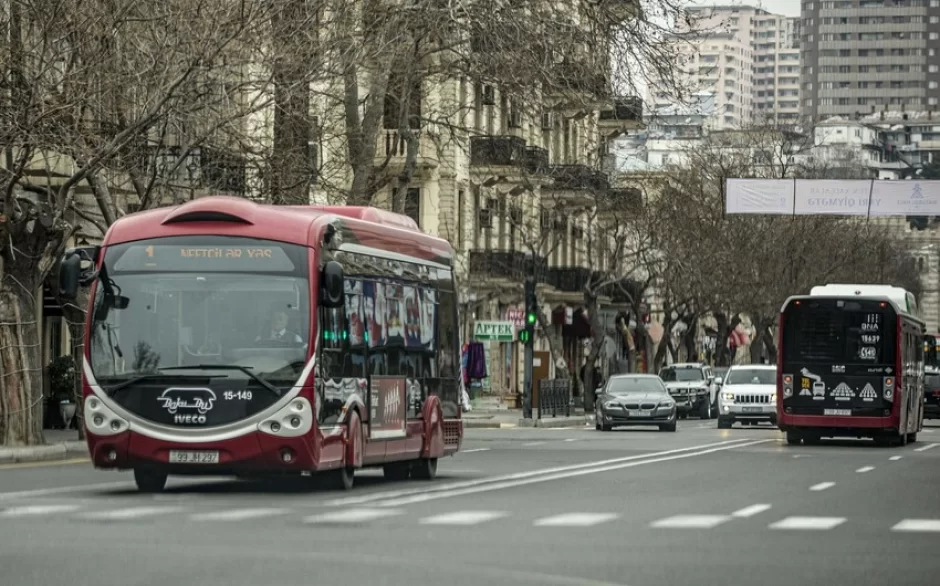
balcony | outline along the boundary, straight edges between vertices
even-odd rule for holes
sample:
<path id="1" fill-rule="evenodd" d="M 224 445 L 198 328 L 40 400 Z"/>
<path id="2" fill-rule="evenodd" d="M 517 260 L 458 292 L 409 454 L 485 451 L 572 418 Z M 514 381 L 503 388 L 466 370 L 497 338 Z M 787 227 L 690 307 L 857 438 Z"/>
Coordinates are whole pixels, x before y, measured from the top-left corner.
<path id="1" fill-rule="evenodd" d="M 588 190 L 597 192 L 606 190 L 608 187 L 608 181 L 607 176 L 603 173 L 584 165 L 576 164 L 572 165 L 553 165 L 549 171 L 554 180 L 554 188 L 557 190 Z"/>
<path id="2" fill-rule="evenodd" d="M 609 95 L 609 85 L 607 76 L 602 71 L 601 67 L 596 66 L 585 60 L 566 61 L 556 65 L 556 71 L 558 88 L 564 91 L 585 94 L 594 97 L 601 97 Z"/>
<path id="3" fill-rule="evenodd" d="M 404 169 L 407 157 L 407 141 L 400 137 L 398 130 L 385 130 L 380 132 L 377 138 L 376 158 L 376 164 L 381 166 L 388 162 L 384 170 L 388 173 L 396 173 Z M 432 136 L 417 130 L 413 130 L 417 137 L 418 146 L 417 150 L 415 171 L 419 172 L 437 167 L 439 163 L 438 147 Z"/>
<path id="4" fill-rule="evenodd" d="M 549 160 L 549 155 L 546 149 L 539 147 L 525 147 L 524 163 L 526 170 L 532 174 L 544 175 L 548 174 L 550 169 Z"/>
<path id="5" fill-rule="evenodd" d="M 469 273 L 471 278 L 482 279 L 502 279 L 522 283 L 530 269 L 526 259 L 526 254 L 520 251 L 472 250 L 469 253 Z M 536 256 L 534 269 L 537 281 L 544 281 L 547 273 L 547 263 L 546 259 Z"/>
<path id="6" fill-rule="evenodd" d="M 617 97 L 612 100 L 612 108 L 605 109 L 600 111 L 598 121 L 600 128 L 604 131 L 618 131 L 635 130 L 642 127 L 643 105 L 640 98 L 633 96 L 627 97 Z"/>
<path id="7" fill-rule="evenodd" d="M 512 136 L 483 136 L 471 138 L 471 165 L 487 167 L 522 167 L 526 161 L 526 147 L 524 139 Z"/>
<path id="8" fill-rule="evenodd" d="M 593 277 L 593 272 L 590 268 L 578 267 L 554 267 L 549 269 L 547 282 L 552 286 L 559 291 L 574 293 L 582 292 L 586 284 L 588 284 Z"/>
<path id="9" fill-rule="evenodd" d="M 611 188 L 606 192 L 605 205 L 600 207 L 605 207 L 610 211 L 629 211 L 633 212 L 641 210 L 643 206 L 643 195 L 640 189 L 633 188 Z"/>

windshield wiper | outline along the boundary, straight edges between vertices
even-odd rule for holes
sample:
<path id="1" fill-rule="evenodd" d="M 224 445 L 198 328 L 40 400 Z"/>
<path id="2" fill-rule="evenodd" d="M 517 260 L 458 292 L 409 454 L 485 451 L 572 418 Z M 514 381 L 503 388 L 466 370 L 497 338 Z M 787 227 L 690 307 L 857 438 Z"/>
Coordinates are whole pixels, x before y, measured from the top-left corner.
<path id="1" fill-rule="evenodd" d="M 251 371 L 251 367 L 237 365 L 215 364 L 201 364 L 189 366 L 163 367 L 157 370 L 165 371 L 197 369 L 216 370 L 235 370 L 243 373 L 266 389 L 273 393 L 278 397 L 282 396 L 281 390 L 257 375 Z"/>
<path id="2" fill-rule="evenodd" d="M 138 376 L 122 382 L 113 387 L 105 389 L 105 393 L 112 397 L 119 392 L 139 383 L 152 379 L 161 380 L 174 380 L 196 378 L 219 378 L 220 375 L 213 376 L 209 375 L 187 375 L 150 373 Z"/>

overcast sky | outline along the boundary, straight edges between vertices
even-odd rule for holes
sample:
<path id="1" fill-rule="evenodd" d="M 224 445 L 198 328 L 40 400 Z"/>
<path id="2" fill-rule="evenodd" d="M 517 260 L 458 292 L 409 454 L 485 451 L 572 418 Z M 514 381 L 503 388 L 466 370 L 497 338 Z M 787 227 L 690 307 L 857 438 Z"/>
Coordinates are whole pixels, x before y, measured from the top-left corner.
<path id="1" fill-rule="evenodd" d="M 742 0 L 734 0 L 723 2 L 716 0 L 692 0 L 693 3 L 704 5 L 750 5 L 760 7 L 776 14 L 782 14 L 786 16 L 799 16 L 800 10 L 800 0 L 756 0 L 752 1 Z"/>

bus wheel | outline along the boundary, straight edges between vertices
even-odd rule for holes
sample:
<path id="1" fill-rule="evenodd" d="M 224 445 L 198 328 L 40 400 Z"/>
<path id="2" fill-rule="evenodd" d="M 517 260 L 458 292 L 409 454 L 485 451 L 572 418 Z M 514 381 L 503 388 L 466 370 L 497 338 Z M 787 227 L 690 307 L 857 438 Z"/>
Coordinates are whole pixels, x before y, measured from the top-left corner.
<path id="1" fill-rule="evenodd" d="M 908 434 L 907 439 L 908 443 L 916 443 L 917 441 L 917 432 L 913 432 L 913 433 Z"/>
<path id="2" fill-rule="evenodd" d="M 166 485 L 168 477 L 166 473 L 151 469 L 139 468 L 134 468 L 134 477 L 137 488 L 140 492 L 149 493 L 158 493 L 163 491 Z"/>
<path id="3" fill-rule="evenodd" d="M 411 470 L 412 477 L 421 480 L 432 480 L 436 477 L 437 465 L 437 458 L 421 458 L 413 463 Z"/>
<path id="4" fill-rule="evenodd" d="M 332 486 L 336 489 L 341 490 L 348 490 L 352 489 L 354 484 L 355 470 L 354 468 L 345 466 L 329 472 Z"/>
<path id="5" fill-rule="evenodd" d="M 790 445 L 800 445 L 802 438 L 800 434 L 794 431 L 787 431 L 786 434 L 787 443 Z"/>

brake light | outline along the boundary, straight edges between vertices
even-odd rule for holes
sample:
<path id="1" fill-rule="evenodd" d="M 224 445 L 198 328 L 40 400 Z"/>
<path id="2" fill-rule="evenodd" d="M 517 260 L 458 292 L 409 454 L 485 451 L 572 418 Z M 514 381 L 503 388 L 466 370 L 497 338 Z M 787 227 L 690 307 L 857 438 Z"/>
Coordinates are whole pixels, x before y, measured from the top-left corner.
<path id="1" fill-rule="evenodd" d="M 934 398 L 935 397 L 940 398 L 940 390 L 934 390 L 932 394 Z"/>

